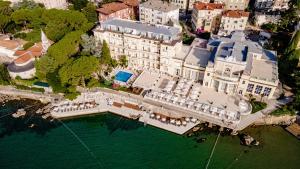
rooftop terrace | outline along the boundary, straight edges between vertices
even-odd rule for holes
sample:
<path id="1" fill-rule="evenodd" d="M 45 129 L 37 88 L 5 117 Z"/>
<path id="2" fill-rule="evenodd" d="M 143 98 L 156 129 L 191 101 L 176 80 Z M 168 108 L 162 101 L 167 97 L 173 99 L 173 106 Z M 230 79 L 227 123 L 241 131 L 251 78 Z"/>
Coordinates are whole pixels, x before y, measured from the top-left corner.
<path id="1" fill-rule="evenodd" d="M 153 38 L 161 40 L 170 41 L 180 39 L 180 33 L 181 33 L 179 28 L 161 25 L 155 25 L 145 24 L 137 21 L 133 21 L 120 19 L 114 18 L 116 19 L 112 19 L 102 22 L 96 29 L 96 31 L 100 30 L 105 30 L 114 31 L 122 33 L 130 34 L 138 36 L 144 36 L 149 38 Z"/>
<path id="2" fill-rule="evenodd" d="M 179 9 L 178 7 L 170 3 L 164 1 L 158 0 L 149 0 L 145 2 L 140 4 L 140 7 L 149 8 L 155 10 L 161 11 L 163 12 L 167 12 Z"/>

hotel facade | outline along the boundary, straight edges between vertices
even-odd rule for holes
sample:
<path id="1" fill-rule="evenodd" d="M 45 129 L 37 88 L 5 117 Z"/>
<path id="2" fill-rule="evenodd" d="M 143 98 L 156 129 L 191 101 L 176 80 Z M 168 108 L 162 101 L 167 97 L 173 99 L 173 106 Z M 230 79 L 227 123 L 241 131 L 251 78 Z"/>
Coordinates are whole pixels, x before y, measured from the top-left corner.
<path id="1" fill-rule="evenodd" d="M 181 41 L 181 33 L 178 28 L 160 25 L 155 26 L 134 21 L 116 19 L 112 19 L 101 23 L 101 25 L 94 29 L 94 35 L 97 41 L 102 42 L 104 39 L 109 45 L 112 57 L 116 59 L 123 55 L 127 56 L 128 60 L 128 67 L 137 70 L 152 70 L 168 74 L 175 77 L 182 77 L 200 83 L 206 87 L 215 89 L 217 91 L 232 95 L 237 94 L 247 96 L 250 94 L 254 96 L 262 96 L 271 99 L 279 83 L 276 56 L 276 52 L 263 49 L 259 44 L 245 39 L 245 35 L 241 32 L 236 32 L 229 38 L 222 38 L 212 39 L 208 42 L 204 40 L 196 38 L 190 46 L 183 45 Z"/>

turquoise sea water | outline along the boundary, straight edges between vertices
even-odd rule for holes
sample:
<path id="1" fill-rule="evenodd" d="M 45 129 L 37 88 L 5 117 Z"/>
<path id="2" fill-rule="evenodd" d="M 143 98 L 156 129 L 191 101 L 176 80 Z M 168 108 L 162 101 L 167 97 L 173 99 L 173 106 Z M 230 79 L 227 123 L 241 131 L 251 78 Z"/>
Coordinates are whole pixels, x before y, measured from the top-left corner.
<path id="1" fill-rule="evenodd" d="M 178 135 L 149 126 L 144 127 L 143 124 L 108 113 L 99 115 L 66 120 L 50 123 L 34 116 L 28 115 L 22 119 L 14 119 L 10 116 L 5 116 L 8 112 L 12 112 L 17 108 L 16 105 L 20 107 L 25 106 L 17 102 L 12 102 L 0 108 L 0 169 L 102 169 L 200 169 L 205 168 L 209 156 L 217 136 L 217 132 L 204 131 L 200 134 L 207 140 L 202 143 L 197 143 L 193 138 Z M 238 136 L 221 136 L 217 145 L 215 151 L 208 168 L 215 169 L 299 169 L 300 163 L 300 141 L 295 138 L 285 131 L 280 127 L 258 127 L 256 128 L 249 128 L 245 131 L 256 138 L 261 142 L 261 146 L 257 147 L 249 147 L 241 146 Z M 38 126 L 31 128 L 27 127 L 34 122 Z M 34 110 L 34 106 L 30 109 Z"/>

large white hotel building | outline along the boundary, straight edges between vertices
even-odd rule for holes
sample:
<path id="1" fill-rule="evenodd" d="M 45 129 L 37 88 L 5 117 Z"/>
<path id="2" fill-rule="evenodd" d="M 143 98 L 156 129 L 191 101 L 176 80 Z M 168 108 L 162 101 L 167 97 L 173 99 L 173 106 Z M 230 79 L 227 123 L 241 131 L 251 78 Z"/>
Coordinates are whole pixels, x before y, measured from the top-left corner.
<path id="1" fill-rule="evenodd" d="M 94 33 L 96 40 L 101 41 L 105 40 L 109 45 L 112 57 L 116 59 L 122 55 L 126 55 L 129 63 L 129 68 L 140 70 L 154 70 L 174 76 L 186 78 L 200 83 L 209 88 L 213 88 L 217 91 L 229 94 L 239 94 L 245 96 L 251 94 L 254 96 L 263 96 L 267 98 L 273 98 L 273 95 L 279 83 L 276 56 L 276 52 L 263 49 L 258 43 L 246 39 L 244 33 L 240 32 L 236 32 L 230 37 L 226 37 L 211 39 L 208 42 L 204 40 L 196 38 L 190 46 L 182 45 L 181 32 L 179 28 L 160 25 L 150 25 L 135 21 L 116 19 L 111 19 L 101 23 L 98 27 L 94 29 Z"/>

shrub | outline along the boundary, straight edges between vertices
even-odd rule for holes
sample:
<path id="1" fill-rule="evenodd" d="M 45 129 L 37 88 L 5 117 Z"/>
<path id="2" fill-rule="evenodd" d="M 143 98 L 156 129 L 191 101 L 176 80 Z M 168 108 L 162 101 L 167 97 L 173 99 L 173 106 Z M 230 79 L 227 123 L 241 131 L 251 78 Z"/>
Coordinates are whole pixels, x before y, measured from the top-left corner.
<path id="1" fill-rule="evenodd" d="M 11 84 L 11 79 L 9 74 L 5 65 L 1 64 L 0 67 L 0 85 L 7 85 Z"/>
<path id="2" fill-rule="evenodd" d="M 267 104 L 263 102 L 256 101 L 252 100 L 254 101 L 251 101 L 252 109 L 252 113 L 255 113 L 265 108 L 266 108 Z"/>
<path id="3" fill-rule="evenodd" d="M 27 42 L 27 43 L 23 45 L 23 49 L 26 50 L 33 46 L 35 44 L 32 42 Z"/>
<path id="4" fill-rule="evenodd" d="M 15 86 L 17 89 L 24 90 L 29 90 L 37 92 L 41 92 L 42 93 L 46 91 L 42 88 L 30 87 L 24 85 L 20 85 L 16 84 Z"/>

